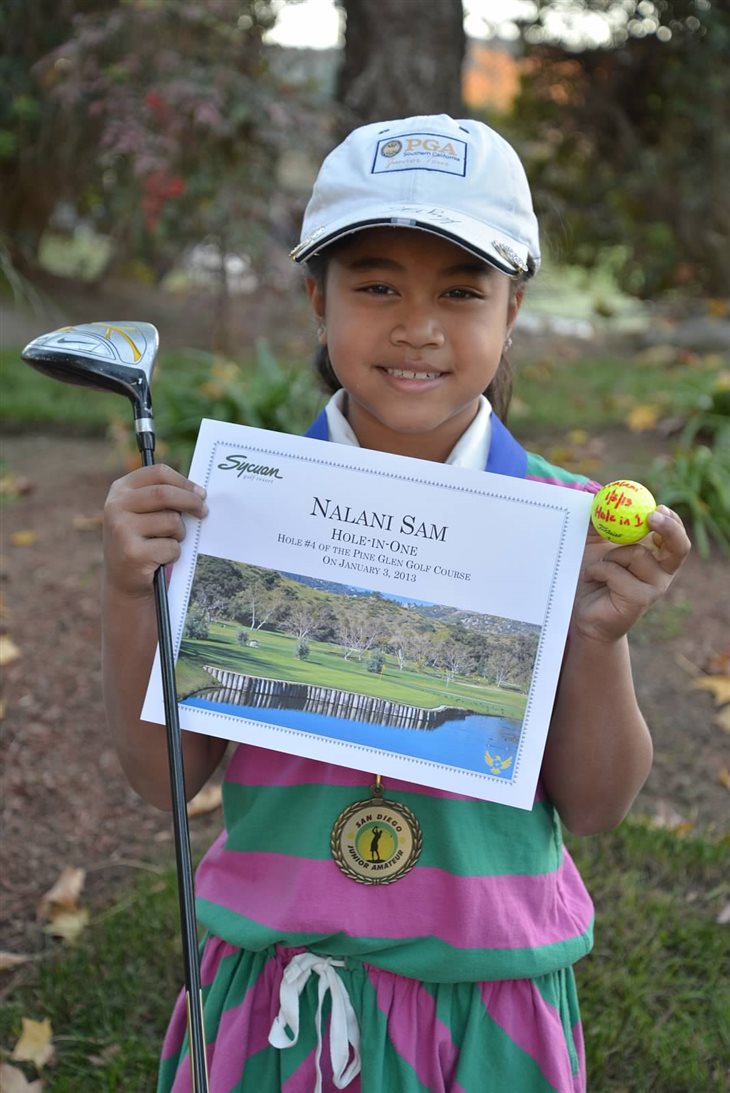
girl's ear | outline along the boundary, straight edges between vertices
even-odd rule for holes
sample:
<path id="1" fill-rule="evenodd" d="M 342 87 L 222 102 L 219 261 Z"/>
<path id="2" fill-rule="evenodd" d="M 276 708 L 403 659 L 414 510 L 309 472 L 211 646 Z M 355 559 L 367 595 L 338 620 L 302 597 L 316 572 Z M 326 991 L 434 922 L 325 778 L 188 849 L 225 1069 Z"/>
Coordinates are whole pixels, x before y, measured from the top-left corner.
<path id="1" fill-rule="evenodd" d="M 507 321 L 505 335 L 505 339 L 510 337 L 520 309 L 524 296 L 524 287 L 520 287 L 515 291 L 511 293 L 508 306 Z"/>
<path id="2" fill-rule="evenodd" d="M 320 345 L 326 345 L 325 306 L 325 301 L 324 292 L 321 285 L 314 278 L 308 277 L 306 280 L 306 287 L 317 323 L 317 337 Z"/>

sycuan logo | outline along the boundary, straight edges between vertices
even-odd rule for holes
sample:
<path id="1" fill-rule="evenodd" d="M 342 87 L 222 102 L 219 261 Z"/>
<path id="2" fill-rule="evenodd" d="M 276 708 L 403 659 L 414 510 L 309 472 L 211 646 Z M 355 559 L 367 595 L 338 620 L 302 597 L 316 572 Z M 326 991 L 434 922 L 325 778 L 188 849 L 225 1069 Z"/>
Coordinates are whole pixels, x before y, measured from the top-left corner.
<path id="1" fill-rule="evenodd" d="M 233 470 L 237 472 L 238 479 L 244 474 L 249 474 L 282 479 L 283 477 L 279 472 L 279 468 L 261 464 L 257 464 L 249 462 L 249 457 L 244 454 L 228 454 L 226 458 L 227 462 L 218 464 L 218 469 L 226 471 Z"/>

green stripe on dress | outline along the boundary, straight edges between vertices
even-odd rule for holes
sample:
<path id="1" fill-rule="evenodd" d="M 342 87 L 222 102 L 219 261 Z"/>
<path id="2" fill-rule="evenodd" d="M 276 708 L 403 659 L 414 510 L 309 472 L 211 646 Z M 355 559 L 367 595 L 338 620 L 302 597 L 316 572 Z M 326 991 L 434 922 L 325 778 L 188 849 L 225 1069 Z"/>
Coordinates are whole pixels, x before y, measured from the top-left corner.
<path id="1" fill-rule="evenodd" d="M 262 951 L 278 942 L 290 947 L 303 947 L 313 952 L 336 957 L 353 957 L 408 978 L 422 978 L 437 983 L 532 978 L 572 964 L 587 954 L 592 944 L 592 923 L 584 934 L 537 948 L 523 947 L 504 949 L 459 949 L 435 937 L 383 938 L 375 936 L 352 937 L 342 933 L 323 936 L 303 931 L 291 931 L 283 938 L 280 932 L 198 897 L 197 904 L 198 918 L 212 934 L 250 951 Z"/>
<path id="2" fill-rule="evenodd" d="M 530 812 L 479 800 L 453 800 L 415 793 L 399 792 L 391 797 L 412 810 L 420 823 L 423 834 L 423 848 L 418 865 L 439 868 L 448 860 L 449 872 L 457 876 L 541 875 L 558 869 L 562 861 L 562 838 L 554 807 L 547 801 L 538 802 Z M 235 823 L 227 836 L 226 850 L 285 853 L 297 858 L 324 861 L 330 858 L 330 829 L 342 811 L 355 801 L 365 797 L 355 788 L 308 784 L 294 787 L 267 787 L 266 794 L 258 794 L 249 787 L 227 782 L 224 786 L 225 808 L 231 815 L 246 816 L 245 835 Z M 314 823 L 308 824 L 309 817 L 317 817 Z"/>

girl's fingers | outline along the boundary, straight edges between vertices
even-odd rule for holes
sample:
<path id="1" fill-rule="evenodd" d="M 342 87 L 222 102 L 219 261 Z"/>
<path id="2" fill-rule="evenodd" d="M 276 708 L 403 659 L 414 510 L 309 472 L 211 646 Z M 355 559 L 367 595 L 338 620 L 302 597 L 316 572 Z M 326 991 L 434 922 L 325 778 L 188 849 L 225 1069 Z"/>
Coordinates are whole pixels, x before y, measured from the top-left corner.
<path id="1" fill-rule="evenodd" d="M 185 535 L 184 516 L 201 517 L 206 516 L 205 490 L 164 464 L 138 469 L 115 482 L 109 491 L 104 512 L 104 548 L 106 571 L 110 585 L 135 596 L 149 593 L 153 574 L 158 568 L 175 562 L 180 554 L 180 545 Z"/>
<path id="2" fill-rule="evenodd" d="M 185 526 L 183 518 L 180 512 L 172 510 L 165 512 L 155 512 L 137 516 L 134 520 L 132 526 L 135 534 L 144 539 L 172 539 L 181 543 L 185 536 Z"/>
<path id="3" fill-rule="evenodd" d="M 139 514 L 173 511 L 197 516 L 204 515 L 207 511 L 207 507 L 200 493 L 179 486 L 156 484 L 126 491 L 116 499 L 128 512 Z"/>
<path id="4" fill-rule="evenodd" d="M 672 510 L 661 504 L 648 518 L 648 524 L 652 531 L 652 555 L 666 573 L 674 575 L 686 559 L 691 549 L 691 543 L 680 517 Z"/>
<path id="5" fill-rule="evenodd" d="M 107 500 L 107 508 L 112 511 L 117 509 L 123 512 L 146 513 L 172 510 L 198 516 L 206 515 L 207 509 L 204 502 L 206 490 L 165 465 L 161 464 L 138 469 L 112 484 Z"/>
<path id="6" fill-rule="evenodd" d="M 612 545 L 592 532 L 588 535 L 586 555 L 587 566 L 592 566 L 600 562 L 608 562 L 628 569 L 641 579 L 651 580 L 656 566 L 666 575 L 673 576 L 684 562 L 692 547 L 683 524 L 678 515 L 663 505 L 648 516 L 651 535 L 642 542 L 624 545 Z M 605 576 L 596 579 L 604 580 Z"/>
<path id="7" fill-rule="evenodd" d="M 132 488 L 138 488 L 159 483 L 177 486 L 204 493 L 203 488 L 193 483 L 179 472 L 165 464 L 161 463 L 139 468 L 127 474 L 114 485 L 123 485 Z"/>

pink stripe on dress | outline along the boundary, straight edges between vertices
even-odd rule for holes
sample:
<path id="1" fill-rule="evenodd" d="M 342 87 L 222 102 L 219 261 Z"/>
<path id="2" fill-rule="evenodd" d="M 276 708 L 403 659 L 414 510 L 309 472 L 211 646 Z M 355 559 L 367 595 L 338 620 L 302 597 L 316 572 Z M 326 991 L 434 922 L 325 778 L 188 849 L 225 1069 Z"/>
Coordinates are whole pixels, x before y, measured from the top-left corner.
<path id="1" fill-rule="evenodd" d="M 526 480 L 554 485 L 589 493 L 596 493 L 601 487 L 599 483 L 591 480 L 584 482 L 568 481 L 556 476 L 526 475 Z"/>
<path id="2" fill-rule="evenodd" d="M 376 994 L 378 1006 L 387 1019 L 388 1038 L 398 1055 L 411 1066 L 421 1083 L 432 1093 L 464 1093 L 463 1087 L 452 1079 L 460 1056 L 448 1028 L 437 1016 L 435 998 L 419 981 L 394 976 L 368 965 L 367 973 Z"/>
<path id="3" fill-rule="evenodd" d="M 316 1087 L 316 1068 L 315 1059 L 317 1049 L 313 1049 L 303 1060 L 297 1070 L 282 1083 L 281 1093 L 311 1093 Z M 323 1037 L 320 1065 L 323 1093 L 335 1090 L 332 1067 L 330 1058 L 329 1033 L 328 1028 Z M 358 1073 L 346 1087 L 346 1093 L 361 1093 L 361 1079 Z"/>
<path id="4" fill-rule="evenodd" d="M 164 1041 L 161 1055 L 164 1060 L 178 1054 L 182 1046 L 187 1029 L 187 1024 L 185 998 L 185 989 L 179 994 Z M 212 984 L 218 971 L 221 960 L 226 956 L 240 951 L 237 947 L 229 944 L 217 938 L 210 938 L 205 944 L 200 963 L 200 970 L 201 986 L 207 986 Z"/>
<path id="5" fill-rule="evenodd" d="M 561 1019 L 556 1009 L 546 1002 L 533 982 L 525 979 L 480 984 L 480 989 L 485 1008 L 490 1016 L 516 1045 L 536 1063 L 546 1079 L 558 1093 L 582 1093 L 583 1084 L 576 1085 L 576 1077 L 573 1073 Z"/>
<path id="6" fill-rule="evenodd" d="M 251 984 L 239 1004 L 228 1009 L 221 1015 L 210 1066 L 210 1080 L 211 1090 L 230 1090 L 240 1084 L 247 1059 L 259 1052 L 269 1048 L 269 1031 L 279 1009 L 279 990 L 283 971 L 282 958 L 278 954 L 266 962 L 255 982 Z M 177 1086 L 172 1092 L 177 1093 Z"/>
<path id="7" fill-rule="evenodd" d="M 301 757 L 287 755 L 268 749 L 247 745 L 239 745 L 232 757 L 225 775 L 225 781 L 232 784 L 254 787 L 295 787 L 303 785 L 329 785 L 341 787 L 355 787 L 367 790 L 374 781 L 373 777 L 360 771 Z M 383 786 L 394 793 L 409 792 L 450 800 L 474 801 L 473 797 L 388 777 Z"/>
<path id="8" fill-rule="evenodd" d="M 434 937 L 459 949 L 507 949 L 538 948 L 584 934 L 592 918 L 592 905 L 573 862 L 566 854 L 557 872 L 547 874 L 479 877 L 459 877 L 431 867 L 417 867 L 394 886 L 371 887 L 365 900 L 360 887 L 341 873 L 335 863 L 264 852 L 245 852 L 223 849 L 202 861 L 197 874 L 197 895 L 273 930 L 283 940 L 295 933 L 326 936 L 341 934 L 345 923 L 349 936 L 393 939 Z M 275 905 L 269 897 L 272 890 L 282 893 Z"/>

